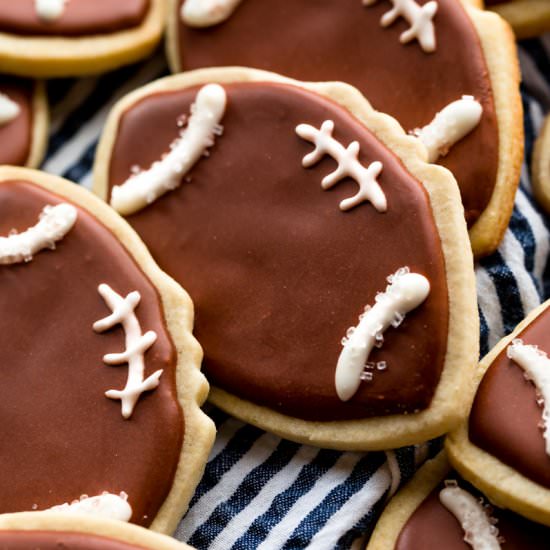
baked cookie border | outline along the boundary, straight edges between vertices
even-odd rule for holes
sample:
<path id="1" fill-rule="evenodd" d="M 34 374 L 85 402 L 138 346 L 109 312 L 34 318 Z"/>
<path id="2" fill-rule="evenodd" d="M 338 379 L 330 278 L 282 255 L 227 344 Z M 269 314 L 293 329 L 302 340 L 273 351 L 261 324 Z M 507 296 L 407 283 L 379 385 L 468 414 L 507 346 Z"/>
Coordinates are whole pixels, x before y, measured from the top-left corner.
<path id="1" fill-rule="evenodd" d="M 146 247 L 131 227 L 107 205 L 87 190 L 60 177 L 30 169 L 2 166 L 0 170 L 0 183 L 6 181 L 28 181 L 69 200 L 88 212 L 113 233 L 157 290 L 162 306 L 167 328 L 177 352 L 176 382 L 178 399 L 183 412 L 185 433 L 180 456 L 170 491 L 149 528 L 162 533 L 171 534 L 184 514 L 202 476 L 215 436 L 215 427 L 212 421 L 200 408 L 206 399 L 210 387 L 200 369 L 202 358 L 202 349 L 192 334 L 194 314 L 193 304 L 187 293 L 171 278 L 157 266 Z"/>
<path id="2" fill-rule="evenodd" d="M 62 77 L 72 77 L 102 73 L 139 60 L 150 54 L 161 39 L 164 29 L 166 14 L 166 0 L 150 0 L 150 8 L 145 18 L 139 26 L 117 32 L 78 37 L 46 36 L 42 35 L 26 36 L 0 31 L 0 72 L 22 76 L 43 78 Z"/>
<path id="3" fill-rule="evenodd" d="M 113 520 L 108 520 L 86 515 L 55 512 L 23 512 L 21 513 L 0 515 L 0 530 L 66 532 L 81 534 L 86 534 L 109 538 L 114 540 L 157 550 L 192 550 L 191 547 L 170 537 L 156 533 L 145 528 L 135 525 Z"/>
<path id="4" fill-rule="evenodd" d="M 547 0 L 513 0 L 508 3 L 489 6 L 486 8 L 493 11 L 509 22 L 513 29 L 517 38 L 522 39 L 536 37 L 550 30 L 550 6 Z"/>
<path id="5" fill-rule="evenodd" d="M 445 433 L 457 425 L 466 414 L 473 393 L 469 391 L 469 381 L 477 362 L 479 331 L 473 263 L 458 187 L 451 174 L 445 168 L 425 163 L 427 152 L 417 139 L 407 135 L 393 118 L 374 110 L 358 90 L 344 83 L 303 83 L 264 71 L 236 67 L 204 69 L 163 78 L 131 93 L 118 102 L 110 113 L 98 147 L 94 169 L 94 190 L 102 199 L 107 199 L 109 165 L 118 130 L 119 119 L 124 112 L 146 96 L 160 92 L 177 90 L 212 82 L 223 84 L 234 82 L 273 82 L 293 85 L 315 92 L 340 104 L 369 128 L 383 144 L 399 156 L 407 169 L 425 187 L 442 244 L 449 292 L 449 329 L 445 366 L 430 407 L 419 413 L 348 421 L 312 422 L 287 416 L 239 398 L 213 386 L 209 398 L 215 405 L 242 420 L 285 438 L 315 446 L 345 450 L 380 450 L 421 442 Z"/>
<path id="6" fill-rule="evenodd" d="M 523 107 L 518 89 L 521 77 L 514 36 L 508 24 L 501 18 L 493 13 L 482 10 L 481 0 L 463 0 L 463 6 L 476 30 L 487 66 L 492 88 L 498 127 L 499 144 L 499 158 L 495 186 L 488 205 L 469 231 L 472 249 L 476 258 L 485 256 L 496 250 L 502 239 L 511 217 L 515 195 L 519 182 L 524 144 L 523 121 Z M 171 72 L 178 73 L 182 70 L 178 44 L 178 18 L 169 14 L 167 26 L 166 51 Z M 180 0 L 168 0 L 168 13 L 173 15 Z"/>
<path id="7" fill-rule="evenodd" d="M 550 490 L 529 479 L 487 452 L 474 445 L 469 439 L 468 430 L 468 418 L 457 429 L 447 435 L 445 442 L 445 447 L 452 465 L 464 479 L 470 482 L 489 498 L 498 507 L 507 508 L 536 522 L 550 526 Z M 550 300 L 545 302 L 530 313 L 514 330 L 511 334 L 503 338 L 481 361 L 475 375 L 475 384 L 477 388 L 485 373 L 499 354 L 516 338 L 519 333 L 550 307 Z M 479 472 L 490 472 L 491 476 L 490 480 L 479 474 Z"/>
<path id="8" fill-rule="evenodd" d="M 365 550 L 393 550 L 402 530 L 412 515 L 429 495 L 445 478 L 447 474 L 452 470 L 444 451 L 440 451 L 434 458 L 427 461 L 417 472 L 414 476 L 390 501 L 384 510 L 378 521 Z"/>
<path id="9" fill-rule="evenodd" d="M 531 167 L 532 171 L 532 186 L 535 197 L 545 211 L 550 213 L 550 115 L 547 116 L 536 141 L 533 153 L 532 163 Z"/>

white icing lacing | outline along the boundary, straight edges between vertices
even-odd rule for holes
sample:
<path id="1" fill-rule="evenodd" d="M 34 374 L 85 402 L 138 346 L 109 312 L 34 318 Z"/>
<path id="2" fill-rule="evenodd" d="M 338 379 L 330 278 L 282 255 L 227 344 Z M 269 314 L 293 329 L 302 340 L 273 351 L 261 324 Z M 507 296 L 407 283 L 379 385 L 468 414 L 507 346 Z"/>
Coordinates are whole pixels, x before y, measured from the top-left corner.
<path id="1" fill-rule="evenodd" d="M 440 501 L 455 517 L 461 525 L 465 534 L 464 539 L 474 550 L 500 550 L 501 547 L 498 536 L 498 530 L 495 524 L 496 520 L 490 517 L 481 502 L 468 492 L 462 489 L 454 481 L 446 482 L 447 486 L 441 490 L 439 496 Z"/>
<path id="2" fill-rule="evenodd" d="M 10 99 L 6 94 L 0 93 L 0 126 L 3 126 L 14 120 L 20 114 L 21 110 L 17 102 Z"/>
<path id="3" fill-rule="evenodd" d="M 121 353 L 106 354 L 103 359 L 106 364 L 113 365 L 128 364 L 128 378 L 124 390 L 110 390 L 105 393 L 108 398 L 121 400 L 123 417 L 128 418 L 132 415 L 135 405 L 143 392 L 155 389 L 159 384 L 159 379 L 163 371 L 159 369 L 144 380 L 144 354 L 153 344 L 157 340 L 157 335 L 153 330 L 142 334 L 140 325 L 134 311 L 141 299 L 139 291 L 132 292 L 124 298 L 116 292 L 107 284 L 100 284 L 98 290 L 105 302 L 112 311 L 112 314 L 94 323 L 93 328 L 96 332 L 103 332 L 120 323 L 124 329 L 126 350 Z"/>
<path id="4" fill-rule="evenodd" d="M 55 511 L 89 515 L 107 519 L 111 519 L 128 522 L 132 515 L 132 509 L 128 501 L 128 495 L 122 491 L 119 496 L 105 491 L 101 495 L 90 497 L 83 495 L 78 499 L 71 502 L 51 507 L 47 511 Z"/>
<path id="5" fill-rule="evenodd" d="M 413 130 L 413 134 L 421 140 L 428 150 L 428 158 L 429 162 L 435 162 L 441 156 L 445 156 L 453 145 L 470 133 L 480 122 L 483 110 L 481 105 L 473 96 L 465 95 L 459 100 L 452 102 L 439 112 L 429 124 L 420 129 Z"/>
<path id="6" fill-rule="evenodd" d="M 182 22 L 187 25 L 193 27 L 206 27 L 215 25 L 227 20 L 242 1 L 243 0 L 186 0 L 182 6 L 180 14 Z"/>
<path id="7" fill-rule="evenodd" d="M 520 366 L 523 370 L 527 379 L 531 381 L 535 386 L 543 401 L 543 411 L 542 418 L 544 427 L 543 436 L 544 434 L 546 452 L 550 457 L 550 360 L 545 352 L 532 345 L 526 345 L 519 339 L 515 339 L 507 349 L 507 356 Z"/>
<path id="8" fill-rule="evenodd" d="M 77 211 L 75 207 L 65 202 L 54 206 L 46 206 L 40 215 L 38 223 L 21 234 L 13 232 L 7 237 L 0 237 L 0 264 L 13 264 L 31 261 L 34 254 L 44 249 L 55 249 L 55 243 L 62 239 L 73 227 L 77 218 Z"/>
<path id="9" fill-rule="evenodd" d="M 390 11 L 386 12 L 381 19 L 381 25 L 385 27 L 389 26 L 395 22 L 401 16 L 409 23 L 410 27 L 400 35 L 400 39 L 401 43 L 407 43 L 416 38 L 424 52 L 432 52 L 436 50 L 436 44 L 435 31 L 433 20 L 438 8 L 438 3 L 434 0 L 428 2 L 421 7 L 415 0 L 391 0 L 393 7 Z M 374 5 L 378 0 L 363 0 L 363 5 L 368 6 Z"/>
<path id="10" fill-rule="evenodd" d="M 348 329 L 346 336 L 342 341 L 343 348 L 339 357 L 336 369 L 335 378 L 336 391 L 339 398 L 343 401 L 349 400 L 356 392 L 360 385 L 362 372 L 374 347 L 380 347 L 383 343 L 383 333 L 391 326 L 398 327 L 402 322 L 406 314 L 420 305 L 428 297 L 430 290 L 430 284 L 427 278 L 417 273 L 411 273 L 407 267 L 402 267 L 394 274 L 388 277 L 389 284 L 384 292 L 376 295 L 374 306 L 366 306 L 357 326 Z"/>
<path id="11" fill-rule="evenodd" d="M 35 5 L 37 16 L 41 19 L 47 22 L 52 22 L 60 18 L 63 14 L 68 0 L 35 0 Z"/>
<path id="12" fill-rule="evenodd" d="M 351 209 L 365 201 L 370 201 L 379 212 L 385 212 L 387 208 L 386 196 L 376 180 L 383 168 L 382 163 L 378 161 L 372 162 L 367 169 L 357 160 L 361 145 L 355 140 L 346 148 L 332 137 L 335 123 L 331 120 L 325 120 L 320 129 L 307 124 L 301 124 L 296 127 L 296 132 L 301 138 L 315 144 L 315 150 L 305 156 L 302 163 L 305 168 L 310 167 L 320 161 L 326 153 L 339 163 L 337 169 L 323 179 L 321 184 L 323 189 L 329 189 L 342 179 L 349 177 L 355 180 L 359 185 L 359 192 L 354 196 L 343 200 L 340 204 L 340 209 L 344 211 Z"/>
<path id="13" fill-rule="evenodd" d="M 121 185 L 113 187 L 111 199 L 111 206 L 124 216 L 137 212 L 169 191 L 175 189 L 180 186 L 183 177 L 205 153 L 207 149 L 213 145 L 215 135 L 220 135 L 222 130 L 219 124 L 225 112 L 226 100 L 225 90 L 218 84 L 209 84 L 200 89 L 191 108 L 191 114 L 187 128 L 180 135 L 170 146 L 170 152 L 166 154 L 162 160 L 154 162 L 150 168 L 132 176 Z"/>

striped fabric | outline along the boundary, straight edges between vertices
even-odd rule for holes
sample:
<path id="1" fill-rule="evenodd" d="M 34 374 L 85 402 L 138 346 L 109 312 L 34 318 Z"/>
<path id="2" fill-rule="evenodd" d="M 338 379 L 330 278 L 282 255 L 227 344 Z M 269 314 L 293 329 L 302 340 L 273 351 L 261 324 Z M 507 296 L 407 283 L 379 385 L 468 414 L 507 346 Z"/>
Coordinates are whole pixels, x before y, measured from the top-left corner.
<path id="1" fill-rule="evenodd" d="M 215 409 L 208 409 L 218 428 L 218 436 L 203 478 L 192 501 L 189 512 L 179 525 L 175 536 L 199 549 L 225 550 L 234 549 L 347 549 L 370 532 L 385 502 L 428 456 L 436 452 L 439 442 L 382 453 L 343 453 L 294 444 L 240 422 Z M 526 157 L 512 219 L 499 251 L 480 262 L 476 267 L 481 323 L 481 350 L 483 355 L 531 310 L 550 295 L 549 238 L 550 219 L 543 215 L 532 197 L 529 168 L 533 144 L 546 111 L 550 110 L 550 35 L 544 39 L 522 42 L 520 49 L 524 80 L 522 89 L 525 109 Z M 144 63 L 94 78 L 51 81 L 48 86 L 52 108 L 52 136 L 44 169 L 89 187 L 95 148 L 109 108 L 125 93 L 168 72 L 161 53 Z"/>

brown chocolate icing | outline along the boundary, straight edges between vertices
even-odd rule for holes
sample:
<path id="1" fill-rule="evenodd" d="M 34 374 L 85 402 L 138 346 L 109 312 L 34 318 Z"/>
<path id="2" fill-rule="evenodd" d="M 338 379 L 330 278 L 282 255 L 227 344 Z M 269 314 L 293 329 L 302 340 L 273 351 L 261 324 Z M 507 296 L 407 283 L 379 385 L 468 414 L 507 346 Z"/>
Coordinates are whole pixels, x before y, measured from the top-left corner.
<path id="1" fill-rule="evenodd" d="M 463 550 L 471 550 L 471 546 L 463 540 L 464 533 L 460 524 L 453 514 L 442 505 L 439 500 L 439 493 L 444 487 L 443 483 L 429 495 L 411 516 L 403 528 L 394 550 L 424 550 L 428 549 Z M 492 508 L 491 516 L 498 519 L 497 527 L 500 535 L 504 538 L 503 550 L 544 550 L 548 548 L 549 528 L 530 521 L 509 511 L 497 508 Z M 461 487 L 477 497 L 482 495 L 461 479 L 454 472 L 446 478 L 458 480 Z"/>
<path id="2" fill-rule="evenodd" d="M 0 0 L 0 31 L 24 35 L 40 35 L 81 36 L 111 33 L 133 28 L 140 25 L 148 12 L 150 0 L 71 0 L 67 3 L 63 15 L 56 21 L 47 22 L 40 19 L 37 14 L 34 0 Z"/>
<path id="3" fill-rule="evenodd" d="M 523 369 L 508 357 L 504 348 L 487 371 L 478 389 L 469 420 L 469 437 L 473 443 L 530 479 L 550 489 L 550 457 L 546 454 L 543 433 L 539 425 L 542 420 L 542 408 L 538 406 L 535 386 L 525 379 Z M 550 348 L 547 344 L 550 312 L 547 310 L 518 335 L 526 344 L 535 344 L 545 351 L 550 353 Z"/>
<path id="4" fill-rule="evenodd" d="M 33 106 L 34 84 L 32 81 L 13 77 L 0 76 L 0 93 L 7 95 L 11 100 L 16 102 L 20 108 L 20 113 L 15 119 L 3 125 L 0 125 L 0 165 L 25 165 L 29 157 L 33 134 Z"/>
<path id="5" fill-rule="evenodd" d="M 132 521 L 145 526 L 151 523 L 170 490 L 182 443 L 182 413 L 176 398 L 175 377 L 176 353 L 163 320 L 163 314 L 157 291 L 112 233 L 86 212 L 79 209 L 78 221 L 53 251 L 42 251 L 28 264 L 0 266 L 0 342 L 2 373 L 0 388 L 0 427 L 2 478 L 0 485 L 0 513 L 43 509 L 88 495 L 127 492 L 133 511 Z M 105 398 L 105 390 L 124 388 L 128 372 L 127 365 L 113 367 L 103 364 L 103 354 L 125 350 L 124 334 L 120 325 L 102 334 L 95 333 L 91 325 L 111 313 L 96 289 L 104 281 L 122 295 L 137 289 L 141 294 L 141 302 L 136 311 L 143 330 L 155 330 L 159 338 L 145 354 L 146 375 L 164 368 L 158 389 L 142 395 L 130 420 L 123 420 L 120 401 Z M 22 231 L 35 224 L 43 206 L 65 200 L 32 184 L 23 182 L 2 182 L 0 186 L 0 235 L 7 235 L 12 228 Z"/>
<path id="6" fill-rule="evenodd" d="M 393 115 L 407 131 L 428 124 L 442 108 L 466 94 L 472 95 L 483 105 L 483 117 L 478 127 L 466 138 L 455 145 L 441 163 L 452 171 L 459 182 L 468 223 L 473 223 L 487 206 L 495 185 L 498 162 L 498 132 L 490 81 L 478 37 L 460 2 L 456 0 L 439 0 L 435 21 L 437 52 L 426 54 L 415 41 L 403 46 L 398 37 L 409 25 L 401 18 L 388 29 L 380 26 L 380 18 L 391 9 L 391 4 L 384 0 L 366 8 L 360 0 L 260 0 L 244 0 L 230 18 L 220 25 L 203 29 L 194 29 L 179 23 L 179 50 L 184 70 L 210 66 L 249 66 L 273 71 L 302 80 L 319 81 L 338 80 L 350 83 L 363 92 L 375 108 Z"/>
<path id="7" fill-rule="evenodd" d="M 180 187 L 128 219 L 148 245 L 158 263 L 190 292 L 196 307 L 195 333 L 205 350 L 205 369 L 211 383 L 243 398 L 292 416 L 314 420 L 346 419 L 419 410 L 428 406 L 440 376 L 446 352 L 448 317 L 447 285 L 440 241 L 424 189 L 404 168 L 400 161 L 344 108 L 316 94 L 291 86 L 270 83 L 225 85 L 228 97 L 223 136 L 218 138 L 209 158 L 198 162 Z M 432 293 L 423 305 L 409 314 L 401 327 L 385 332 L 386 345 L 371 354 L 371 361 L 387 361 L 387 370 L 376 374 L 373 383 L 364 383 L 350 402 L 342 403 L 335 393 L 334 374 L 345 330 L 357 324 L 359 314 L 387 284 L 386 277 L 404 265 L 429 277 Z M 198 88 L 152 95 L 138 103 L 122 116 L 110 168 L 110 186 L 121 184 L 129 177 L 133 164 L 147 167 L 166 152 L 178 134 L 177 119 L 188 112 Z M 319 127 L 326 118 L 335 121 L 335 137 L 346 145 L 356 139 L 361 143 L 361 162 L 382 161 L 384 168 L 379 181 L 388 199 L 388 213 L 379 213 L 367 202 L 345 213 L 339 210 L 339 201 L 356 193 L 357 183 L 345 179 L 328 192 L 321 189 L 321 179 L 335 168 L 335 162 L 328 157 L 311 169 L 302 168 L 302 158 L 314 147 L 296 135 L 295 128 L 301 122 Z"/>
<path id="8" fill-rule="evenodd" d="M 15 530 L 11 531 L 0 531 L 0 548 L 3 550 L 29 550 L 33 549 L 46 550 L 61 550 L 65 549 L 69 550 L 144 550 L 144 547 L 129 543 L 111 539 L 91 534 L 69 532 L 49 531 L 26 531 Z"/>

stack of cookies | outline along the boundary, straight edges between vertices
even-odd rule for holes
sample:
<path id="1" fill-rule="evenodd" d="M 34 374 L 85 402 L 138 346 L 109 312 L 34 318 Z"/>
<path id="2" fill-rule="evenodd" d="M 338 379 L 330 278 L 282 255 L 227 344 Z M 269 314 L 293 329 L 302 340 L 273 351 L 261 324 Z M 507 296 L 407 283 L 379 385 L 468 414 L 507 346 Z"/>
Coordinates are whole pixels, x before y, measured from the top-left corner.
<path id="1" fill-rule="evenodd" d="M 541 306 L 479 364 L 479 321 L 474 262 L 495 253 L 508 227 L 519 182 L 524 143 L 517 49 L 510 22 L 520 37 L 550 29 L 550 3 L 538 0 L 492 2 L 488 12 L 474 0 L 23 0 L 0 2 L 0 169 L 0 292 L 2 311 L 3 382 L 0 386 L 3 481 L 0 485 L 0 548 L 59 548 L 116 550 L 189 548 L 171 538 L 201 478 L 215 438 L 214 422 L 200 409 L 206 399 L 235 418 L 294 442 L 337 451 L 385 451 L 446 436 L 446 450 L 425 466 L 389 504 L 366 547 L 373 549 L 475 548 L 544 548 L 550 522 L 550 437 L 547 433 L 550 365 L 544 340 L 548 303 Z M 93 161 L 93 194 L 69 181 L 39 170 L 48 142 L 48 101 L 42 79 L 99 74 L 150 56 L 166 30 L 166 52 L 173 75 L 128 91 L 109 111 Z M 542 135 L 533 162 L 537 196 L 550 209 L 550 138 Z M 532 18 L 514 17 L 529 3 Z"/>

